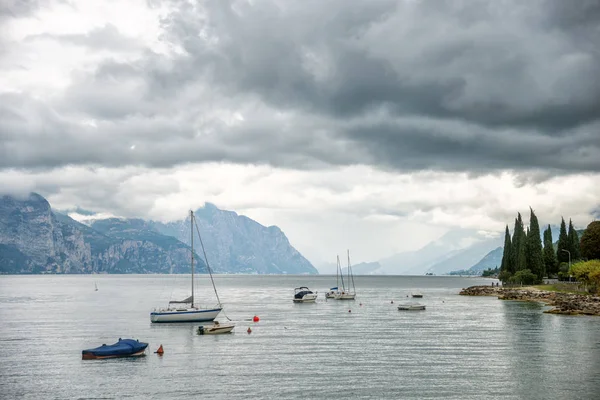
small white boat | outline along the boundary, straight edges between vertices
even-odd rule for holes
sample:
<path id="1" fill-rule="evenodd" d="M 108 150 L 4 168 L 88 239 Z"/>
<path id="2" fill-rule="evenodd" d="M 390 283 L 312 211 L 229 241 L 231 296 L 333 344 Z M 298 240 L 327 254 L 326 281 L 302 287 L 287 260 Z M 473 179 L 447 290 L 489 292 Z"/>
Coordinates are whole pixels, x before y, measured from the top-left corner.
<path id="1" fill-rule="evenodd" d="M 413 298 L 423 298 L 423 294 L 419 292 L 415 292 L 411 293 L 411 295 Z"/>
<path id="2" fill-rule="evenodd" d="M 326 298 L 335 298 L 335 297 L 338 292 L 338 287 L 337 287 L 330 288 L 330 291 L 326 292 L 325 295 Z"/>
<path id="3" fill-rule="evenodd" d="M 406 304 L 402 304 L 398 305 L 398 310 L 405 310 L 412 311 L 421 310 L 425 310 L 426 308 L 427 307 L 423 304 L 417 303 L 404 303 Z"/>
<path id="4" fill-rule="evenodd" d="M 196 332 L 200 335 L 213 334 L 222 334 L 231 333 L 235 326 L 235 324 L 231 323 L 219 323 L 218 321 L 214 321 L 212 325 L 204 326 L 199 326 Z"/>
<path id="5" fill-rule="evenodd" d="M 293 300 L 294 303 L 304 303 L 315 302 L 317 297 L 317 292 L 313 293 L 308 287 L 298 287 L 300 288 L 295 288 L 295 292 Z"/>

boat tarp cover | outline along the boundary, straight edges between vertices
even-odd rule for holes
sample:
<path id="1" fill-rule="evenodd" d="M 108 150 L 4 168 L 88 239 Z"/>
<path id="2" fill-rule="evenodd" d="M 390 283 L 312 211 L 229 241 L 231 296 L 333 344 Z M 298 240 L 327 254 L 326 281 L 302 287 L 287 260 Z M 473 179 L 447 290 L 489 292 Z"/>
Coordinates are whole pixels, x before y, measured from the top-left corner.
<path id="1" fill-rule="evenodd" d="M 193 297 L 191 296 L 184 300 L 178 301 L 170 301 L 169 304 L 188 304 L 192 302 Z"/>
<path id="2" fill-rule="evenodd" d="M 92 354 L 96 356 L 119 356 L 137 353 L 145 349 L 149 343 L 139 342 L 139 340 L 127 339 L 120 339 L 117 343 L 110 345 L 103 344 L 102 346 L 96 348 L 84 350 L 83 349 L 82 354 Z"/>
<path id="3" fill-rule="evenodd" d="M 329 289 L 331 290 L 338 290 L 338 287 L 333 287 L 331 288 Z"/>
<path id="4" fill-rule="evenodd" d="M 307 294 L 312 294 L 312 291 L 308 290 L 306 291 L 301 291 L 295 294 L 295 298 L 297 299 L 301 299 Z"/>

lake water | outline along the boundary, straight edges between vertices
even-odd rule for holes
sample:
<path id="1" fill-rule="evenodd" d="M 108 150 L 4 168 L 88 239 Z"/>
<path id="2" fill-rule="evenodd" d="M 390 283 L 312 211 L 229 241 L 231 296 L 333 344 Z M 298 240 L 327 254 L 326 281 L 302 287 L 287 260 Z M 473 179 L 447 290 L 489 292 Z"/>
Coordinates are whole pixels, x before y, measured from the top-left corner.
<path id="1" fill-rule="evenodd" d="M 335 283 L 335 276 L 259 276 L 219 275 L 214 277 L 225 311 L 217 320 L 233 319 L 237 324 L 233 335 L 201 336 L 194 334 L 198 324 L 150 324 L 149 313 L 153 307 L 165 305 L 170 298 L 185 297 L 189 281 L 188 276 L 142 275 L 95 275 L 87 276 L 0 276 L 0 399 L 185 399 L 201 397 L 220 399 L 600 399 L 600 317 L 574 317 L 543 314 L 543 304 L 501 301 L 490 297 L 458 296 L 460 288 L 492 281 L 479 278 L 420 276 L 355 277 L 358 300 L 346 302 L 324 299 L 324 292 Z M 120 337 L 150 342 L 146 357 L 133 359 L 81 360 L 81 350 L 115 342 Z M 414 289 L 423 293 L 427 311 L 398 311 L 396 306 Z M 320 294 L 316 304 L 293 304 L 293 288 L 306 285 Z M 213 304 L 215 297 L 207 277 L 199 278 L 199 297 Z M 166 353 L 161 357 L 153 353 L 161 343 Z M 250 321 L 255 314 L 261 318 L 258 324 Z M 94 292 L 94 281 L 100 290 Z"/>

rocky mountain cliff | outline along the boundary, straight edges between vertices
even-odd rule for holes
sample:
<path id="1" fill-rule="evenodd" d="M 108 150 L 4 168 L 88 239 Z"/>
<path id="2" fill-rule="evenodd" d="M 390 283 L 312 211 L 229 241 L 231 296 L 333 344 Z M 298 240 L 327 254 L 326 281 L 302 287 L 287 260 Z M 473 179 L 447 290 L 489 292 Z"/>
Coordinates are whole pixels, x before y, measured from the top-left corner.
<path id="1" fill-rule="evenodd" d="M 115 218 L 98 220 L 88 226 L 78 222 L 66 215 L 53 211 L 46 199 L 36 193 L 22 198 L 7 196 L 0 197 L 0 273 L 189 273 L 190 267 L 189 224 L 184 225 L 184 221 L 166 224 L 136 219 L 121 219 Z M 209 225 L 200 223 L 207 254 L 214 271 L 226 273 L 317 273 L 313 266 L 291 246 L 283 233 L 276 227 L 267 228 L 245 217 L 241 217 L 234 213 L 219 210 L 212 206 L 214 215 Z M 199 250 L 195 248 L 196 270 L 200 273 L 207 271 Z M 211 236 L 217 233 L 221 236 L 215 239 Z"/>
<path id="2" fill-rule="evenodd" d="M 190 272 L 190 252 L 188 246 L 172 238 L 157 234 L 153 236 L 105 234 L 80 223 L 65 215 L 53 212 L 48 201 L 38 194 L 32 194 L 22 199 L 7 196 L 0 197 L 0 273 L 157 273 Z M 203 264 L 199 264 L 199 269 L 205 269 Z"/>
<path id="3" fill-rule="evenodd" d="M 307 259 L 302 256 L 289 242 L 284 233 L 276 226 L 266 227 L 249 218 L 231 211 L 221 210 L 211 203 L 207 203 L 204 207 L 195 211 L 195 215 L 206 251 L 207 258 L 212 269 L 218 272 L 254 273 L 263 274 L 317 274 L 318 272 Z M 172 236 L 185 243 L 190 244 L 189 217 L 183 220 L 168 223 L 152 222 L 154 229 L 162 234 Z"/>

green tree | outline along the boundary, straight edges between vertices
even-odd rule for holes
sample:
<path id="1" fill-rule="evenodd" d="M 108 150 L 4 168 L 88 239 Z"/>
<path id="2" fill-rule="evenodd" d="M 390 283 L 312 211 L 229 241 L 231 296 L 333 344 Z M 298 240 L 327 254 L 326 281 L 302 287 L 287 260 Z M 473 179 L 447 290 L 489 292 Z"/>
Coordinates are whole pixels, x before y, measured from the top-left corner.
<path id="1" fill-rule="evenodd" d="M 572 220 L 570 219 L 568 231 L 568 249 L 571 254 L 571 259 L 573 263 L 576 260 L 581 260 L 580 249 L 580 244 L 578 235 L 577 231 L 573 228 Z"/>
<path id="2" fill-rule="evenodd" d="M 558 272 L 558 262 L 553 247 L 552 232 L 549 224 L 547 228 L 544 232 L 544 246 L 543 250 L 544 258 L 545 269 L 548 276 L 556 275 Z"/>
<path id="3" fill-rule="evenodd" d="M 526 268 L 526 255 L 525 251 L 526 243 L 526 237 L 523 223 L 522 218 L 520 213 L 518 213 L 518 216 L 515 220 L 515 227 L 513 233 L 511 253 L 511 257 L 513 266 L 515 272 Z"/>
<path id="4" fill-rule="evenodd" d="M 556 253 L 559 264 L 564 263 L 569 263 L 569 257 L 568 253 L 562 250 L 569 250 L 569 244 L 567 232 L 565 223 L 564 218 L 561 218 L 561 223 L 557 251 Z"/>
<path id="5" fill-rule="evenodd" d="M 570 269 L 569 273 L 573 275 L 576 280 L 584 283 L 590 286 L 591 291 L 595 292 L 600 285 L 600 260 L 591 260 L 589 261 L 584 261 L 573 264 Z"/>
<path id="6" fill-rule="evenodd" d="M 528 230 L 527 243 L 527 268 L 541 280 L 545 273 L 545 267 L 541 239 L 539 224 L 537 217 L 531 207 L 530 209 L 530 226 Z"/>
<path id="7" fill-rule="evenodd" d="M 511 240 L 510 232 L 508 226 L 506 224 L 505 237 L 502 260 L 501 265 L 501 269 L 500 267 L 501 272 L 505 271 L 512 275 L 515 271 L 512 263 L 511 254 L 511 245 L 512 247 Z"/>
<path id="8" fill-rule="evenodd" d="M 509 280 L 513 283 L 516 283 L 529 285 L 534 284 L 538 281 L 538 279 L 536 275 L 532 273 L 532 271 L 528 269 L 524 269 L 524 270 L 517 271 L 513 277 Z"/>
<path id="9" fill-rule="evenodd" d="M 582 257 L 587 260 L 600 259 L 600 221 L 593 221 L 588 225 L 581 238 L 580 244 L 581 254 Z"/>

